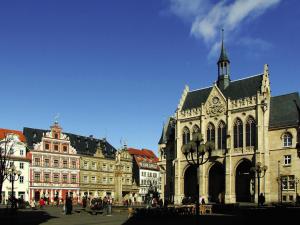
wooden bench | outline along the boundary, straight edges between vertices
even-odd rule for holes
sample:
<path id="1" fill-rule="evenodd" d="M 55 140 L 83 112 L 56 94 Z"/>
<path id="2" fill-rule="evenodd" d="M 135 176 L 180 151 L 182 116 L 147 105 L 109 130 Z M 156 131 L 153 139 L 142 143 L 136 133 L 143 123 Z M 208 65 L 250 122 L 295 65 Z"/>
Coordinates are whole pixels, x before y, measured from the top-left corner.
<path id="1" fill-rule="evenodd" d="M 212 205 L 207 205 L 203 204 L 205 205 L 200 205 L 200 215 L 211 214 L 212 214 Z"/>

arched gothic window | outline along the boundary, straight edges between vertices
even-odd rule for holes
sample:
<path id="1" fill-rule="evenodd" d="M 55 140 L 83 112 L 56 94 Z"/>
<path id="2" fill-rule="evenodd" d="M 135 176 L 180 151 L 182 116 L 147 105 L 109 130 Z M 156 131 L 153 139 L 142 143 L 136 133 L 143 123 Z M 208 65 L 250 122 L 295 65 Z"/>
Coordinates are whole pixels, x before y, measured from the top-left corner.
<path id="1" fill-rule="evenodd" d="M 182 133 L 183 138 L 182 136 L 183 140 L 183 145 L 189 143 L 190 139 L 190 132 L 188 128 L 186 126 L 183 130 L 183 135 Z"/>
<path id="2" fill-rule="evenodd" d="M 213 142 L 214 144 L 215 140 L 215 126 L 211 123 L 209 123 L 207 127 L 207 141 Z"/>
<path id="3" fill-rule="evenodd" d="M 196 125 L 194 125 L 193 128 L 193 133 L 198 133 L 200 130 L 200 128 Z"/>
<path id="4" fill-rule="evenodd" d="M 246 146 L 254 146 L 252 147 L 256 146 L 256 123 L 254 119 L 255 118 L 249 117 L 248 121 L 247 119 L 246 128 Z"/>
<path id="5" fill-rule="evenodd" d="M 234 124 L 234 148 L 242 148 L 243 146 L 243 124 L 241 120 L 240 119 L 236 119 L 235 123 Z"/>
<path id="6" fill-rule="evenodd" d="M 226 138 L 227 134 L 226 127 L 225 123 L 222 120 L 219 124 L 218 129 L 218 149 L 226 149 Z"/>
<path id="7" fill-rule="evenodd" d="M 292 145 L 292 135 L 289 133 L 285 133 L 283 136 L 283 147 L 291 147 Z"/>

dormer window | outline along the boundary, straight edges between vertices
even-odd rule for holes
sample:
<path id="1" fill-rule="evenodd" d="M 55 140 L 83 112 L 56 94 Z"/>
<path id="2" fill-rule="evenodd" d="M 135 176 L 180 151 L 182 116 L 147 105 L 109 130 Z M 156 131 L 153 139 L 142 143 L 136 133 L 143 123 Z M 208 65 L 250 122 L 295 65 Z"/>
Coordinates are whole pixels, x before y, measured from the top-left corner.
<path id="1" fill-rule="evenodd" d="M 56 132 L 54 135 L 55 140 L 56 139 L 58 139 L 58 134 Z"/>
<path id="2" fill-rule="evenodd" d="M 63 151 L 66 152 L 68 151 L 68 147 L 67 146 L 63 146 Z"/>
<path id="3" fill-rule="evenodd" d="M 283 138 L 283 147 L 291 147 L 292 145 L 292 135 L 290 133 L 286 133 L 284 134 L 282 140 Z"/>

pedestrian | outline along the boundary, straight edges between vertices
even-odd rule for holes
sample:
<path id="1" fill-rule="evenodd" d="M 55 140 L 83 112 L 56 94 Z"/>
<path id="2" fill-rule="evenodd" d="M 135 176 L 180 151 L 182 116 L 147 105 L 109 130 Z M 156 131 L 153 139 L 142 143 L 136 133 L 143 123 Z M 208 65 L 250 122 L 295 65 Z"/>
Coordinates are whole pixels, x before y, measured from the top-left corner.
<path id="1" fill-rule="evenodd" d="M 109 196 L 107 202 L 107 216 L 111 216 L 112 206 L 112 200 Z"/>
<path id="2" fill-rule="evenodd" d="M 84 196 L 82 200 L 82 205 L 83 209 L 85 209 L 87 205 L 87 200 L 85 196 Z"/>
<path id="3" fill-rule="evenodd" d="M 34 199 L 32 199 L 30 203 L 30 206 L 32 210 L 36 210 L 36 203 Z"/>
<path id="4" fill-rule="evenodd" d="M 263 206 L 265 202 L 265 197 L 263 193 L 260 193 L 259 197 L 258 198 L 258 202 L 260 206 Z"/>

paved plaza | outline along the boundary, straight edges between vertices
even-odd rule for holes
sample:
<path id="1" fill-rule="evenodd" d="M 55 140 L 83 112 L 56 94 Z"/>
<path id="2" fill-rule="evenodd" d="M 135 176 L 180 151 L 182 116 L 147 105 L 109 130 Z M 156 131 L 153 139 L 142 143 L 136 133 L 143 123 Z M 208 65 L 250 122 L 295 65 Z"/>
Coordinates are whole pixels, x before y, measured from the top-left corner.
<path id="1" fill-rule="evenodd" d="M 294 207 L 289 208 L 285 207 L 263 207 L 259 208 L 250 206 L 234 208 L 229 208 L 227 207 L 217 213 L 215 212 L 211 214 L 201 215 L 198 217 L 191 215 L 183 215 L 162 209 L 157 208 L 147 209 L 145 208 L 137 214 L 128 219 L 128 210 L 125 208 L 115 208 L 111 216 L 104 215 L 101 213 L 96 215 L 92 215 L 88 212 L 84 212 L 79 208 L 75 207 L 71 215 L 65 215 L 62 211 L 62 207 L 48 207 L 36 210 L 26 209 L 19 210 L 13 215 L 5 208 L 0 208 L 0 223 L 7 225 L 60 225 L 60 224 L 67 225 L 142 225 L 164 224 L 181 225 L 211 225 L 220 224 L 225 225 L 246 224 L 253 225 L 264 224 L 274 222 L 273 224 L 284 223 L 288 217 L 291 221 L 299 218 L 300 212 L 300 207 Z"/>
<path id="2" fill-rule="evenodd" d="M 120 225 L 124 223 L 127 219 L 128 215 L 127 211 L 121 210 L 114 210 L 111 216 L 107 216 L 102 214 L 92 215 L 87 212 L 80 212 L 79 208 L 75 208 L 71 215 L 66 215 L 62 212 L 62 208 L 52 207 L 47 207 L 43 209 L 32 210 L 30 209 L 19 210 L 14 217 L 2 207 L 0 217 L 1 224 L 14 225 L 20 225 L 18 224 L 27 225 L 27 224 L 34 225 L 58 225 L 62 224 L 79 225 L 92 225 L 96 224 L 107 225 Z"/>

